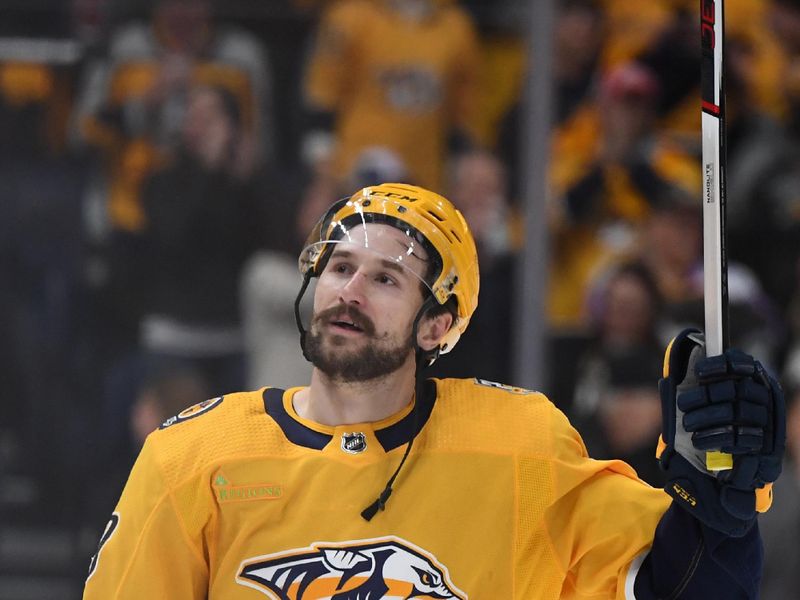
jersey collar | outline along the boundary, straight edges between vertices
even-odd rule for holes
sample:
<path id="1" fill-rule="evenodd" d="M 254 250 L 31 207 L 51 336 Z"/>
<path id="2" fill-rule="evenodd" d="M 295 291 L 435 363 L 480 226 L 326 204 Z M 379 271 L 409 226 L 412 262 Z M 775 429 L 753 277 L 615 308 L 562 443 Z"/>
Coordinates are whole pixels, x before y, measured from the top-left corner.
<path id="1" fill-rule="evenodd" d="M 276 422 L 290 442 L 296 445 L 320 451 L 329 444 L 333 437 L 334 428 L 311 422 L 300 418 L 291 407 L 291 398 L 299 388 L 286 390 L 278 388 L 266 388 L 263 393 L 263 398 L 266 414 Z M 414 410 L 404 409 L 394 416 L 375 424 L 374 434 L 384 450 L 388 452 L 408 442 L 411 437 L 419 433 L 429 418 L 436 400 L 436 383 L 432 380 L 425 381 L 423 397 L 417 408 L 417 417 Z"/>

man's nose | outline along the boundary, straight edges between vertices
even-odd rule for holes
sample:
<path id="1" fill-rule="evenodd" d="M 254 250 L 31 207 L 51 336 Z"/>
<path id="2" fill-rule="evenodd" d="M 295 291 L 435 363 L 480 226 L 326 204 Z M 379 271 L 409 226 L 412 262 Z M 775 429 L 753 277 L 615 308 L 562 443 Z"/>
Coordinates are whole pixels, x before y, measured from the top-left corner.
<path id="1" fill-rule="evenodd" d="M 365 288 L 366 280 L 366 275 L 362 271 L 358 270 L 349 278 L 340 291 L 340 299 L 345 303 L 363 304 L 365 299 L 366 292 Z"/>

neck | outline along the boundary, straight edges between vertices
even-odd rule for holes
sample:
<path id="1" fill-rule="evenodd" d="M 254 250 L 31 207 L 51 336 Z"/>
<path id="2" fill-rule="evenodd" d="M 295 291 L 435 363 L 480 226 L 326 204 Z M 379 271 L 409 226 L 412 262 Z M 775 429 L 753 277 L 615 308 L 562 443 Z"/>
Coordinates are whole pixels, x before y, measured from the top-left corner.
<path id="1" fill-rule="evenodd" d="M 361 382 L 343 382 L 332 378 L 316 368 L 313 370 L 309 387 L 298 392 L 293 401 L 294 410 L 302 417 L 323 425 L 332 426 L 380 421 L 400 411 L 413 400 L 415 385 L 415 364 L 413 355 L 410 355 L 409 360 L 398 370 L 383 377 Z"/>

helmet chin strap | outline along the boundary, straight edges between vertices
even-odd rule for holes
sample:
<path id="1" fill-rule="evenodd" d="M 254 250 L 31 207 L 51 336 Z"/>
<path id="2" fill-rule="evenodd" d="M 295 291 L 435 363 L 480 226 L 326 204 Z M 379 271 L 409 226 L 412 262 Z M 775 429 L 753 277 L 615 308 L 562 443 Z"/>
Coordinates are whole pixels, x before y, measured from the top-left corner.
<path id="1" fill-rule="evenodd" d="M 304 276 L 301 287 L 295 299 L 294 308 L 295 319 L 300 335 L 300 343 L 302 352 L 305 359 L 309 362 L 311 362 L 306 349 L 306 343 L 307 331 L 303 326 L 300 311 L 300 306 L 302 299 L 309 284 L 312 276 L 310 272 L 307 272 Z"/>

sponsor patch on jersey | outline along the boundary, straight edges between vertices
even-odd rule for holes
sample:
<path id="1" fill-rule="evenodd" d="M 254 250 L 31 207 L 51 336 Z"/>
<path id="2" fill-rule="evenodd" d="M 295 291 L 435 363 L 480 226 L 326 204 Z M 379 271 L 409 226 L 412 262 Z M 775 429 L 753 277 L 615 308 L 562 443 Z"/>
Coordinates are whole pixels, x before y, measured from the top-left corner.
<path id="1" fill-rule="evenodd" d="M 535 391 L 523 388 L 478 378 L 475 378 L 475 382 L 479 385 L 501 389 L 508 392 L 521 395 L 527 395 L 536 393 Z"/>
<path id="2" fill-rule="evenodd" d="M 212 480 L 214 495 L 219 504 L 235 502 L 266 500 L 275 500 L 280 499 L 283 495 L 283 489 L 281 485 L 275 483 L 235 484 L 230 481 L 222 472 L 218 472 Z"/>
<path id="3" fill-rule="evenodd" d="M 282 486 L 275 484 L 252 484 L 248 485 L 233 485 L 221 486 L 216 488 L 216 496 L 219 503 L 265 500 L 275 500 L 281 498 L 282 494 Z"/>
<path id="4" fill-rule="evenodd" d="M 112 538 L 118 527 L 120 519 L 119 513 L 114 512 L 108 522 L 99 541 L 96 553 L 91 558 L 86 582 L 89 581 L 96 571 L 102 549 L 108 541 Z"/>
<path id="5" fill-rule="evenodd" d="M 343 433 L 341 440 L 341 449 L 345 452 L 351 454 L 358 454 L 364 452 L 367 447 L 367 443 L 365 434 L 361 432 L 353 432 L 349 433 Z"/>
<path id="6" fill-rule="evenodd" d="M 454 599 L 467 600 L 468 596 L 452 583 L 447 569 L 431 554 L 400 538 L 390 537 L 344 542 L 316 542 L 307 547 L 247 559 L 242 562 L 236 577 L 237 583 L 256 589 L 272 600 L 348 600 L 383 599 L 393 600 L 410 599 Z"/>
<path id="7" fill-rule="evenodd" d="M 211 410 L 219 405 L 223 400 L 223 396 L 200 402 L 190 407 L 185 409 L 176 415 L 171 417 L 162 423 L 159 427 L 159 429 L 164 429 L 176 424 L 199 416 Z"/>

